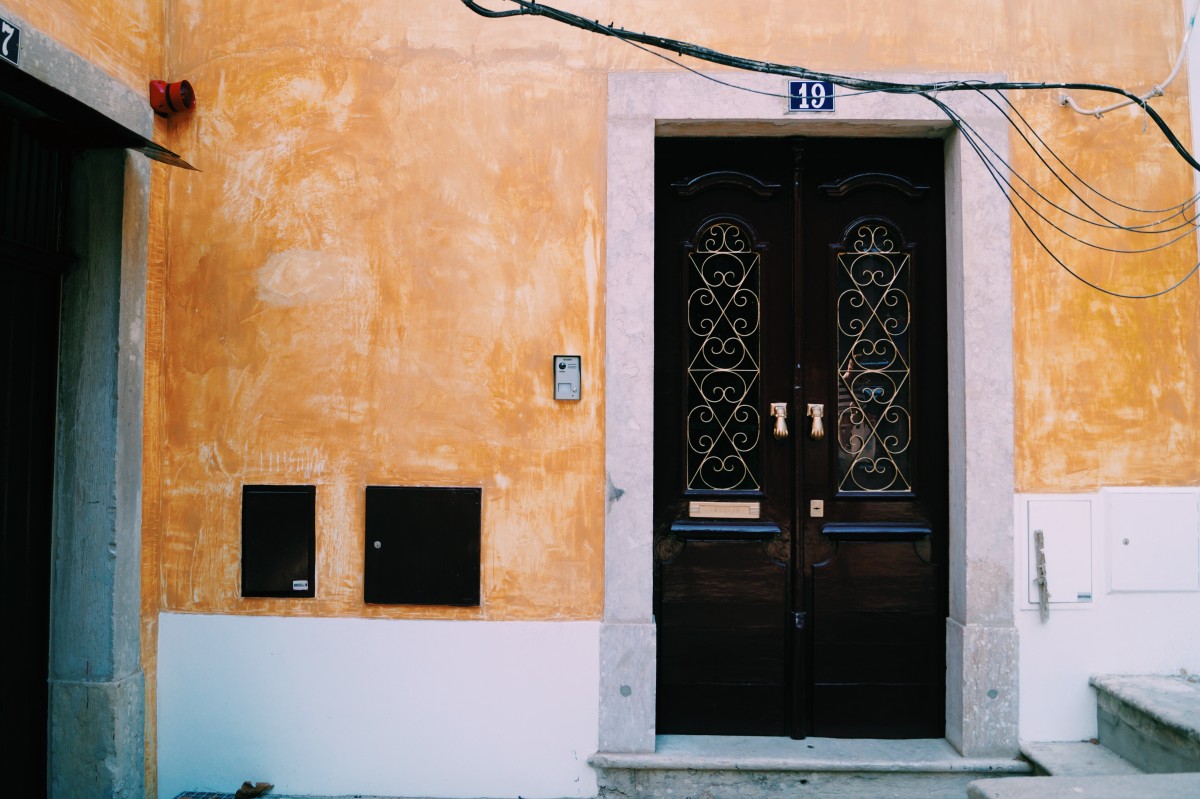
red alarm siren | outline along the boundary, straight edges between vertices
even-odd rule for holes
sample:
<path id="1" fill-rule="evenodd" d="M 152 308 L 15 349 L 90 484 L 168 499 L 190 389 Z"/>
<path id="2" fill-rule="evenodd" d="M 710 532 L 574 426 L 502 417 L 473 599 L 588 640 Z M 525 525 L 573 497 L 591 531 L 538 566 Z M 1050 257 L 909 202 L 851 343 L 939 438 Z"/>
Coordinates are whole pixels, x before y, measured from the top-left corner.
<path id="1" fill-rule="evenodd" d="M 160 116 L 167 117 L 183 111 L 190 111 L 195 107 L 196 99 L 194 90 L 190 83 L 186 80 L 169 83 L 162 80 L 150 80 L 149 85 L 149 98 L 152 109 Z"/>

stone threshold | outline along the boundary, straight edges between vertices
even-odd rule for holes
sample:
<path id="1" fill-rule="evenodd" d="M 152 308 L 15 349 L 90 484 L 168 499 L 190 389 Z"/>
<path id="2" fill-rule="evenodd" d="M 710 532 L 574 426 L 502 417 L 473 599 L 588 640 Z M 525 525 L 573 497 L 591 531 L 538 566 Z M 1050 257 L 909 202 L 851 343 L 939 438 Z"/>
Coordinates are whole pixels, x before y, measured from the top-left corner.
<path id="1" fill-rule="evenodd" d="M 587 761 L 594 767 L 605 769 L 656 770 L 693 770 L 885 773 L 970 773 L 1024 775 L 1032 773 L 1030 763 L 1014 758 L 983 758 L 962 756 L 945 739 L 913 739 L 899 740 L 810 738 L 802 740 L 770 737 L 661 735 L 656 737 L 656 750 L 652 753 L 629 753 L 597 752 Z"/>

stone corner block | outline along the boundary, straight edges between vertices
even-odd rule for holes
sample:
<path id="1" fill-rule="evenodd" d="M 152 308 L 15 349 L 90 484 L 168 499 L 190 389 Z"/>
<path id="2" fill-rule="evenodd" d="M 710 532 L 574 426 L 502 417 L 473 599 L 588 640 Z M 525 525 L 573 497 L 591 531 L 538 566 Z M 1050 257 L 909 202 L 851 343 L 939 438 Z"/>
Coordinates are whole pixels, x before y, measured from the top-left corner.
<path id="1" fill-rule="evenodd" d="M 600 631 L 600 664 L 599 751 L 604 752 L 651 752 L 655 751 L 656 665 L 656 631 L 652 622 L 634 623 L 604 623 Z"/>

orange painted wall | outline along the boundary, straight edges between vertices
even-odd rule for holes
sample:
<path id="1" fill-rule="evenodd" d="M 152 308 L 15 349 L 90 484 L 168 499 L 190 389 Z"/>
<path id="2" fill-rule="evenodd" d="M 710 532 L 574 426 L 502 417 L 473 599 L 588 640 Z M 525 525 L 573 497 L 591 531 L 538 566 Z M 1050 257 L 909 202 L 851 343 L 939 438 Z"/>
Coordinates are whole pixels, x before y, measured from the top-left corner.
<path id="1" fill-rule="evenodd" d="M 156 137 L 204 171 L 154 169 L 148 290 L 143 639 L 152 748 L 155 623 L 159 611 L 510 619 L 595 619 L 602 612 L 604 435 L 605 88 L 610 70 L 675 68 L 630 46 L 538 19 L 483 20 L 454 0 L 87 0 L 5 0 L 7 8 L 139 92 L 149 77 L 189 78 L 200 96 L 193 116 L 157 125 Z M 1181 485 L 1200 481 L 1197 282 L 1160 300 L 1108 300 L 1064 274 L 1013 219 L 1013 262 L 1017 490 L 1082 491 L 1105 485 Z M 745 55 L 839 71 L 1003 73 L 1015 80 L 1090 80 L 1146 88 L 1165 77 L 1183 34 L 1179 0 L 1098 0 L 1085 6 L 1022 0 L 848 2 L 797 5 L 780 0 L 734 3 L 709 0 L 560 0 L 562 6 L 592 17 Z M 382 483 L 483 486 L 483 605 L 477 609 L 370 607 L 362 605 L 363 486 Z M 1054 93 L 1016 93 L 1018 106 L 1083 175 L 1130 204 L 1164 207 L 1192 193 L 1192 175 L 1132 108 L 1095 120 L 1060 108 Z M 304 602 L 238 598 L 239 487 L 256 482 L 318 485 L 318 597 Z M 1133 259 L 1087 250 L 1036 226 L 1083 276 L 1126 291 L 1160 288 L 1195 262 L 1192 243 Z M 549 357 L 563 351 L 584 356 L 584 400 L 568 405 L 550 399 Z M 1183 77 L 1154 105 L 1189 142 Z M 1035 176 L 1033 159 L 1012 140 L 1017 171 Z M 1100 236 L 1113 248 L 1139 247 L 1138 236 Z M 1065 191 L 1035 177 L 1040 189 L 1065 200 Z"/>
<path id="2" fill-rule="evenodd" d="M 99 67 L 111 76 L 141 93 L 145 90 L 148 80 L 159 77 L 164 61 L 165 4 L 159 0 L 5 0 L 4 6 L 21 17 L 31 29 L 56 41 Z"/>
<path id="3" fill-rule="evenodd" d="M 1166 297 L 1141 300 L 1112 299 L 1085 287 L 1053 263 L 1027 234 L 1014 234 L 1014 330 L 1016 389 L 1016 463 L 1018 491 L 1091 491 L 1103 486 L 1142 485 L 1193 485 L 1200 481 L 1200 404 L 1200 342 L 1196 307 L 1200 295 L 1195 277 Z M 1191 172 L 1149 132 L 1143 132 L 1143 119 L 1138 111 L 1124 108 L 1100 122 L 1079 116 L 1055 137 L 1079 154 L 1075 166 L 1109 193 L 1143 207 L 1163 208 L 1188 198 L 1194 191 Z M 1130 256 L 1072 247 L 1069 262 L 1085 278 L 1116 291 L 1138 294 L 1158 291 L 1175 283 L 1196 263 L 1195 234 L 1184 229 L 1167 236 L 1139 236 L 1091 230 L 1089 238 L 1113 249 L 1145 248 L 1182 234 L 1182 242 L 1152 253 Z M 1187 142 L 1186 106 L 1173 90 L 1170 102 L 1156 103 Z M 1065 239 L 1039 224 L 1035 229 L 1057 245 Z M 1044 108 L 1035 108 L 1038 123 L 1045 125 L 1056 115 Z M 1060 202 L 1070 201 L 1064 190 L 1047 187 Z M 1167 213 L 1171 221 L 1159 227 L 1179 226 L 1184 217 Z M 1067 228 L 1074 234 L 1085 233 L 1079 224 Z"/>
<path id="4" fill-rule="evenodd" d="M 160 609 L 205 612 L 509 618 L 596 618 L 602 602 L 603 456 L 605 89 L 608 70 L 672 68 L 626 45 L 538 19 L 484 21 L 457 2 L 304 0 L 290 4 L 179 0 L 168 5 L 169 73 L 191 79 L 201 99 L 195 115 L 166 127 L 167 143 L 204 171 L 169 173 L 161 374 L 161 443 L 161 516 L 147 526 Z M 1065 276 L 1018 228 L 1014 234 L 1018 489 L 1081 491 L 1104 484 L 1187 483 L 1197 479 L 1195 288 L 1142 303 L 1107 300 Z M 864 1 L 808 7 L 799 15 L 789 3 L 563 2 L 583 14 L 744 54 L 838 70 L 1006 72 L 1013 79 L 1089 79 L 1142 87 L 1163 79 L 1178 45 L 1182 15 L 1173 0 L 1105 2 L 1084 14 L 1036 2 L 951 4 L 927 0 L 886 9 Z M 477 609 L 367 607 L 362 604 L 363 486 L 370 484 L 479 485 L 485 490 L 483 606 Z M 318 487 L 318 597 L 310 601 L 243 600 L 238 597 L 239 501 L 242 483 L 315 483 Z M 1014 97 L 1054 145 L 1105 188 L 1138 205 L 1189 194 L 1190 174 L 1132 110 L 1099 121 L 1067 112 L 1048 93 Z M 1084 274 L 1121 288 L 1156 286 L 1191 264 L 1194 247 L 1118 264 L 1059 239 L 1054 246 Z M 586 386 L 579 405 L 550 399 L 549 358 L 560 351 L 583 354 Z M 1183 80 L 1156 106 L 1186 135 Z M 1017 154 L 1018 169 L 1030 172 L 1030 156 Z"/>
<path id="5" fill-rule="evenodd" d="M 184 611 L 507 618 L 596 618 L 601 606 L 603 506 L 602 397 L 603 107 L 592 102 L 604 86 L 602 72 L 550 87 L 571 72 L 549 59 L 526 58 L 517 72 L 455 53 L 444 37 L 464 41 L 475 21 L 456 6 L 412 4 L 178 4 L 174 66 L 197 86 L 201 108 L 173 140 L 204 173 L 171 175 L 163 373 L 162 608 Z M 483 604 L 478 610 L 363 606 L 363 487 L 372 484 L 483 486 Z M 240 489 L 243 483 L 310 483 L 318 485 L 318 572 L 316 600 L 242 600 L 239 596 Z M 566 351 L 583 355 L 585 386 L 581 403 L 557 403 L 551 398 L 550 357 Z"/>

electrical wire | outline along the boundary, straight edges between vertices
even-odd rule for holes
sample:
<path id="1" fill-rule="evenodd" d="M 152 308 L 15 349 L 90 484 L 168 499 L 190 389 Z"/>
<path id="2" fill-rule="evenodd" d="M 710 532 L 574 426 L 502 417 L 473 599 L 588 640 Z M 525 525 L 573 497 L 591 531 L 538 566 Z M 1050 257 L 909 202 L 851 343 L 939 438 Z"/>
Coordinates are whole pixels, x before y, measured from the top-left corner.
<path id="1" fill-rule="evenodd" d="M 880 81 L 812 70 L 801 67 L 735 56 L 680 40 L 639 33 L 616 27 L 612 22 L 606 25 L 548 5 L 527 0 L 508 0 L 519 7 L 508 11 L 494 11 L 481 6 L 474 0 L 460 0 L 471 10 L 484 17 L 497 18 L 528 15 L 543 16 L 580 29 L 640 43 L 656 49 L 677 53 L 713 63 L 745 70 L 812 80 L 828 81 L 845 87 L 878 92 L 928 96 L 934 93 L 964 91 L 980 89 L 1015 90 L 1086 90 L 1118 95 L 1140 105 L 1174 149 L 1194 169 L 1200 172 L 1200 165 L 1157 111 L 1131 91 L 1111 85 L 1077 82 L 1028 82 L 1006 81 L 993 82 L 954 80 L 915 84 Z"/>
<path id="2" fill-rule="evenodd" d="M 1017 117 L 1036 140 L 1066 172 L 1092 192 L 1106 201 L 1120 208 L 1135 212 L 1148 214 L 1152 213 L 1159 214 L 1179 211 L 1195 204 L 1200 198 L 1200 192 L 1177 204 L 1166 208 L 1158 209 L 1140 209 L 1123 203 L 1105 194 L 1089 184 L 1065 163 L 1042 138 L 1009 98 L 1001 92 L 996 92 L 995 96 L 1001 100 L 1008 108 L 1011 113 Z"/>
<path id="3" fill-rule="evenodd" d="M 1170 216 L 1140 225 L 1124 225 L 1110 219 L 1083 199 L 1046 160 L 1008 113 L 999 107 L 994 99 L 983 90 L 979 90 L 980 95 L 997 108 L 1040 161 L 1061 185 L 1104 222 L 1099 222 L 1080 216 L 1049 199 L 1024 178 L 981 137 L 988 150 L 1021 182 L 1045 202 L 1060 212 L 1079 221 L 1096 227 L 1145 234 L 1169 233 L 1185 228 L 1196 230 L 1200 212 L 1171 227 L 1155 230 L 1148 230 L 1153 226 L 1170 223 Z M 1199 193 L 1168 209 L 1150 210 L 1138 209 L 1110 198 L 1083 179 L 1059 158 L 1009 100 L 1000 91 L 996 93 L 1025 126 L 1067 172 L 1091 192 L 1121 208 L 1138 213 L 1166 213 L 1170 211 L 1180 211 L 1194 205 L 1200 197 Z M 633 47 L 716 84 L 754 94 L 790 100 L 788 94 L 757 89 L 734 83 L 700 71 L 674 58 L 633 41 L 617 36 L 621 40 Z M 1138 250 L 1118 250 L 1092 244 L 1072 235 L 1029 205 L 1031 210 L 1064 234 L 1086 245 L 1111 252 L 1131 254 L 1150 252 L 1179 241 L 1184 235 L 1150 248 Z M 878 93 L 878 89 L 839 93 L 840 98 Z"/>
<path id="4" fill-rule="evenodd" d="M 1196 229 L 1200 212 L 1171 227 L 1155 230 L 1147 229 L 1156 225 L 1170 223 L 1171 216 L 1138 225 L 1124 225 L 1110 219 L 1083 199 L 1044 158 L 1022 129 L 986 92 L 980 90 L 980 94 L 997 108 L 1040 161 L 1060 184 L 1104 222 L 1099 222 L 1080 216 L 1049 199 L 1024 178 L 981 137 L 988 150 L 1023 184 L 1049 205 L 1064 214 L 1086 224 L 1101 228 L 1145 234 L 1169 233 L 1183 228 Z M 1067 172 L 1091 192 L 1121 208 L 1139 213 L 1156 213 L 1179 212 L 1195 204 L 1200 197 L 1199 193 L 1168 209 L 1146 210 L 1124 204 L 1109 197 L 1084 180 L 1059 158 L 1009 100 L 1000 91 L 996 93 L 1031 133 Z M 760 90 L 734 83 L 700 71 L 665 54 L 617 36 L 623 41 L 633 47 L 716 84 L 754 94 L 790 100 L 789 94 Z M 1132 254 L 1150 252 L 1181 240 L 1181 236 L 1159 245 L 1141 250 L 1118 250 L 1095 245 L 1073 236 L 1043 215 L 1030 205 L 1031 210 L 1061 232 L 1082 243 L 1105 251 Z M 839 93 L 840 98 L 878 93 L 878 90 Z"/>
<path id="5" fill-rule="evenodd" d="M 1102 294 L 1121 299 L 1152 299 L 1176 290 L 1200 270 L 1200 262 L 1190 268 L 1183 277 L 1162 289 L 1143 294 L 1110 290 L 1084 277 L 1061 259 L 1035 230 L 1026 213 L 1032 214 L 1061 234 L 1082 245 L 1115 254 L 1142 254 L 1156 251 L 1190 237 L 1200 213 L 1189 215 L 1200 199 L 1200 193 L 1165 209 L 1143 209 L 1115 200 L 1087 182 L 1060 157 L 1003 92 L 1009 90 L 1075 89 L 1104 92 L 1123 96 L 1122 106 L 1138 103 L 1176 153 L 1196 171 L 1200 165 L 1179 140 L 1165 120 L 1141 97 L 1121 88 L 1104 84 L 960 80 L 908 84 L 859 78 L 729 55 L 684 41 L 628 31 L 611 23 L 607 25 L 531 0 L 509 0 L 519 8 L 500 12 L 482 7 L 474 0 L 461 0 L 470 9 L 483 17 L 543 16 L 577 28 L 615 38 L 704 79 L 739 91 L 786 99 L 788 95 L 739 85 L 700 71 L 674 58 L 672 53 L 739 69 L 811 80 L 829 81 L 848 91 L 838 92 L 840 97 L 879 93 L 920 95 L 940 110 L 981 160 L 990 177 L 1035 242 L 1061 268 L 1076 280 Z M 992 105 L 1004 118 L 1055 181 L 1101 221 L 1086 218 L 1053 201 L 1013 168 L 975 128 L 937 94 L 974 91 Z M 1041 203 L 1067 217 L 1093 227 L 1156 236 L 1186 229 L 1185 233 L 1151 247 L 1128 250 L 1105 247 L 1069 232 L 1042 212 L 1006 175 L 1012 175 Z M 1082 188 L 1097 198 L 1129 213 L 1161 216 L 1153 221 L 1127 225 L 1110 218 L 1084 198 L 1045 156 L 1043 151 Z"/>
<path id="6" fill-rule="evenodd" d="M 1086 278 L 1066 264 L 1045 242 L 1037 233 L 1008 193 L 1004 188 L 1004 182 L 997 174 L 997 168 L 991 163 L 975 140 L 974 134 L 968 130 L 961 117 L 948 106 L 933 96 L 926 97 L 941 109 L 983 162 L 993 180 L 1004 195 L 1011 208 L 1038 245 L 1055 263 L 1072 277 L 1086 286 L 1105 295 L 1120 299 L 1137 300 L 1157 298 L 1168 294 L 1181 286 L 1200 270 L 1200 262 L 1196 263 L 1181 277 L 1173 283 L 1159 290 L 1145 293 L 1127 293 L 1108 289 Z"/>
<path id="7" fill-rule="evenodd" d="M 1159 84 L 1155 84 L 1150 91 L 1138 96 L 1143 103 L 1155 97 L 1164 95 L 1165 91 L 1177 76 L 1181 68 L 1187 53 L 1188 44 L 1194 28 L 1197 11 L 1200 7 L 1200 0 L 1193 4 L 1187 19 L 1185 33 L 1181 42 L 1179 52 L 1168 77 Z M 1126 99 L 1107 106 L 1088 109 L 1081 108 L 1069 95 L 1064 94 L 1060 98 L 1060 104 L 1068 106 L 1078 113 L 1093 116 L 1100 118 L 1106 113 L 1132 104 L 1136 101 Z"/>
<path id="8" fill-rule="evenodd" d="M 968 131 L 973 141 L 981 143 L 983 148 L 992 154 L 992 158 L 988 158 L 982 154 L 982 149 L 975 149 L 984 159 L 994 179 L 1000 181 L 1028 208 L 1038 217 L 1060 233 L 1084 246 L 1103 251 L 1120 254 L 1144 254 L 1162 249 L 1192 235 L 1196 228 L 1195 224 L 1184 224 L 1168 231 L 1152 231 L 1155 232 L 1172 232 L 1183 227 L 1188 228 L 1185 232 L 1174 238 L 1144 249 L 1118 249 L 1108 247 L 1088 241 L 1067 231 L 1032 204 L 1005 175 L 1006 171 L 1016 176 L 1019 181 L 1045 203 L 1066 215 L 1089 224 L 1097 224 L 1075 214 L 1053 202 L 1012 169 L 1009 165 L 986 140 L 979 136 L 978 131 L 960 116 L 956 115 L 959 129 L 966 135 Z M 1106 226 L 1110 229 L 1145 233 L 1149 231 L 1141 231 L 1114 225 Z M 1005 166 L 1006 170 L 996 168 L 995 161 Z"/>
<path id="9" fill-rule="evenodd" d="M 979 138 L 994 159 L 1004 166 L 1016 179 L 1033 192 L 1043 201 L 1062 214 L 1094 227 L 1112 230 L 1117 230 L 1146 235 L 1154 235 L 1174 232 L 1185 228 L 1193 232 L 1199 226 L 1196 221 L 1200 214 L 1187 217 L 1185 209 L 1194 206 L 1199 195 L 1195 195 L 1182 203 L 1168 210 L 1177 212 L 1165 217 L 1140 225 L 1125 225 L 1110 219 L 1090 204 L 1073 189 L 1045 159 L 1024 133 L 991 96 L 981 92 L 985 99 L 1001 112 L 1039 160 L 1061 185 L 1085 207 L 1099 217 L 1104 222 L 1099 222 L 1079 215 L 1051 200 L 1028 181 L 983 138 Z M 1171 227 L 1154 230 L 1147 229 L 1153 225 L 1168 224 L 1176 214 L 1183 216 L 1183 221 Z M 1072 175 L 1091 191 L 1108 199 L 1072 171 Z M 1121 207 L 1139 213 L 1163 213 L 1166 211 L 1153 211 L 1134 208 L 1122 205 Z M 1146 250 L 1133 250 L 1127 251 L 1109 250 L 1115 252 L 1147 252 L 1153 249 L 1159 249 L 1162 245 Z M 1171 241 L 1178 241 L 1182 236 Z"/>

